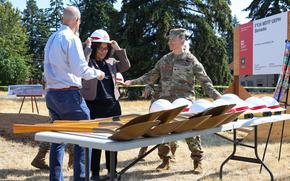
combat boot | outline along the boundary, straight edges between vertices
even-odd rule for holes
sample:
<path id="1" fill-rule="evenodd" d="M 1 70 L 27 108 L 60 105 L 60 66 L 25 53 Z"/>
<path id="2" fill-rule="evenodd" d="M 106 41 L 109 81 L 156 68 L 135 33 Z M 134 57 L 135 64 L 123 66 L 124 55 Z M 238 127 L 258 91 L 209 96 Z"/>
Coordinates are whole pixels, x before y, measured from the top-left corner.
<path id="1" fill-rule="evenodd" d="M 72 153 L 68 153 L 69 155 L 68 164 L 67 168 L 68 170 L 72 168 L 73 168 L 74 156 L 74 154 Z"/>
<path id="2" fill-rule="evenodd" d="M 70 144 L 68 145 L 67 146 L 67 151 L 69 156 L 67 169 L 69 170 L 69 169 L 73 168 L 74 158 L 74 146 Z"/>
<path id="3" fill-rule="evenodd" d="M 201 159 L 194 159 L 193 161 L 194 169 L 194 173 L 197 174 L 201 174 L 203 172 Z"/>
<path id="4" fill-rule="evenodd" d="M 171 149 L 172 156 L 171 157 L 170 162 L 171 162 L 175 163 L 176 161 L 175 153 L 177 148 L 176 146 L 172 146 Z"/>
<path id="5" fill-rule="evenodd" d="M 43 149 L 40 148 L 37 154 L 31 163 L 31 165 L 35 167 L 36 168 L 40 169 L 49 170 L 49 166 L 45 163 L 45 157 L 48 151 L 49 150 Z"/>
<path id="6" fill-rule="evenodd" d="M 147 150 L 148 147 L 142 147 L 139 151 L 138 158 L 139 158 L 145 154 Z M 139 160 L 141 161 L 145 161 L 145 159 L 143 158 L 141 159 Z"/>
<path id="7" fill-rule="evenodd" d="M 155 169 L 158 171 L 162 171 L 169 170 L 170 169 L 169 162 L 170 158 L 164 158 L 163 160 L 162 158 L 162 163 Z"/>

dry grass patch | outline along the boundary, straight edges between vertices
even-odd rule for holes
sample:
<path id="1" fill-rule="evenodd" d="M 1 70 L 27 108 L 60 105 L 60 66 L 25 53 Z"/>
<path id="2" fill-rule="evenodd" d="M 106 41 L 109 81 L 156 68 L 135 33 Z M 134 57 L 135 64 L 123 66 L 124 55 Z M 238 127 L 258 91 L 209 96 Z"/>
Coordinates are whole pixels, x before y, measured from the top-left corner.
<path id="1" fill-rule="evenodd" d="M 40 171 L 32 167 L 30 163 L 37 152 L 38 148 L 33 140 L 33 135 L 20 135 L 16 136 L 11 134 L 11 125 L 16 122 L 30 123 L 41 122 L 46 122 L 48 119 L 48 114 L 43 99 L 39 99 L 40 115 L 31 114 L 31 106 L 29 101 L 25 102 L 23 110 L 23 114 L 17 115 L 20 104 L 20 100 L 0 100 L 0 156 L 0 180 L 19 180 L 40 181 L 48 180 L 49 176 L 48 171 Z M 201 136 L 205 152 L 205 157 L 203 163 L 204 173 L 199 175 L 192 175 L 192 162 L 190 158 L 190 153 L 184 141 L 179 141 L 179 147 L 176 153 L 176 163 L 171 164 L 171 170 L 161 173 L 154 170 L 160 163 L 156 150 L 146 158 L 146 162 L 140 163 L 130 169 L 122 178 L 122 180 L 131 181 L 140 180 L 159 180 L 163 181 L 186 180 L 204 180 L 209 181 L 218 180 L 219 166 L 231 152 L 232 148 L 231 144 L 221 139 L 214 135 Z M 255 164 L 243 163 L 234 161 L 230 161 L 224 168 L 224 180 L 228 181 L 237 180 L 269 180 L 268 173 L 264 171 L 259 175 L 259 165 Z M 270 167 L 274 174 L 276 180 L 290 180 L 289 159 L 290 161 L 290 144 L 286 142 L 283 146 L 282 159 L 279 163 L 277 160 L 279 145 L 278 143 L 270 143 L 266 159 L 266 164 Z M 121 104 L 123 110 L 123 114 L 134 113 L 147 113 L 150 101 L 122 101 Z M 131 150 L 120 152 L 118 157 L 119 161 L 118 166 L 118 170 L 120 170 L 137 156 L 139 149 Z M 72 170 L 66 170 L 68 157 L 66 154 L 63 167 L 65 180 L 71 180 Z M 253 150 L 242 148 L 237 151 L 242 155 L 253 156 Z M 264 145 L 259 143 L 259 152 L 262 153 Z M 104 168 L 104 158 L 102 158 L 102 168 Z M 102 169 L 102 174 L 106 174 L 106 170 Z"/>

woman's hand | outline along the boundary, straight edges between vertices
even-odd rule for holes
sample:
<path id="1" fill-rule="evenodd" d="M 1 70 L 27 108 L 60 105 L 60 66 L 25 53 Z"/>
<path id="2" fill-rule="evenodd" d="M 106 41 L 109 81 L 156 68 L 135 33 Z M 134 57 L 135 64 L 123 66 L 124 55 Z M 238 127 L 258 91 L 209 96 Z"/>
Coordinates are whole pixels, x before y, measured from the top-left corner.
<path id="1" fill-rule="evenodd" d="M 91 38 L 90 37 L 86 39 L 88 40 L 85 41 L 86 46 L 90 48 L 92 43 L 91 42 Z"/>
<path id="2" fill-rule="evenodd" d="M 115 50 L 121 50 L 121 49 L 118 44 L 117 41 L 113 40 L 112 39 L 111 44 L 112 48 Z"/>
<path id="3" fill-rule="evenodd" d="M 132 81 L 130 80 L 126 80 L 128 81 L 125 81 L 124 85 L 126 86 L 130 86 L 132 83 Z"/>

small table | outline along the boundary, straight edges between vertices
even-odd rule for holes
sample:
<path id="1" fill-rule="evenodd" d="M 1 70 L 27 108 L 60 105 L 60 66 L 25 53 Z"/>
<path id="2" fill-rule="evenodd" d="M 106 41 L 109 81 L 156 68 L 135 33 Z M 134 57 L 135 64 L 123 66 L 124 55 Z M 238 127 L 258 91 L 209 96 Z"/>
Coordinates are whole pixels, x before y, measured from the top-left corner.
<path id="1" fill-rule="evenodd" d="M 15 96 L 19 97 L 23 97 L 21 105 L 19 111 L 19 113 L 20 115 L 23 105 L 24 102 L 26 97 L 31 97 L 31 103 L 32 111 L 34 114 L 34 104 L 35 102 L 35 106 L 38 114 L 39 114 L 39 111 L 37 103 L 36 97 L 42 97 L 42 94 L 18 94 Z"/>

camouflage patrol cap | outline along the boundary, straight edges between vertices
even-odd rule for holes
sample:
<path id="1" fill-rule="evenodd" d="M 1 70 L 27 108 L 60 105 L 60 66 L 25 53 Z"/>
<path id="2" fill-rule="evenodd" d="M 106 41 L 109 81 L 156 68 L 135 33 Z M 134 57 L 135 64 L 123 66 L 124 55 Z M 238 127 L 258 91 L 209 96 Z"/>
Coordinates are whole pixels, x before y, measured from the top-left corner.
<path id="1" fill-rule="evenodd" d="M 186 35 L 185 36 L 186 29 L 182 28 L 173 28 L 175 29 L 171 29 L 169 32 L 169 35 L 167 36 L 168 38 L 178 36 L 181 38 L 185 39 Z"/>

